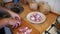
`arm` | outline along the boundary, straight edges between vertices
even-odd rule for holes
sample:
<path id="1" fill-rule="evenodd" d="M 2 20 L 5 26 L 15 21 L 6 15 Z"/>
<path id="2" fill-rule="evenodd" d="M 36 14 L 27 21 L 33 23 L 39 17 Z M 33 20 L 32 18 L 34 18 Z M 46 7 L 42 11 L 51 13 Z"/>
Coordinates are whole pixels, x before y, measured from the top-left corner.
<path id="1" fill-rule="evenodd" d="M 9 19 L 10 21 L 9 24 L 12 24 L 13 26 L 14 27 L 15 24 L 14 23 L 18 23 L 20 27 L 21 19 L 19 15 L 8 9 L 2 7 L 0 7 L 0 9 L 2 9 L 10 14 L 13 19 Z M 0 26 L 5 26 L 6 25 L 6 23 L 4 25 L 3 20 L 1 21 L 1 25 Z M 17 27 L 17 24 L 16 24 L 16 27 Z M 7 20 L 7 19 L 6 20 Z M 13 23 L 13 24 L 12 23 Z"/>
<path id="2" fill-rule="evenodd" d="M 14 28 L 17 28 L 19 26 L 20 22 L 16 21 L 15 19 L 9 18 L 3 18 L 5 19 L 0 19 L 0 29 L 7 25 L 11 25 L 13 29 Z"/>
<path id="3" fill-rule="evenodd" d="M 16 19 L 16 16 L 19 22 L 21 19 L 19 15 L 8 9 L 1 7 L 0 8 L 2 9 L 10 14 L 13 19 Z"/>
<path id="4" fill-rule="evenodd" d="M 4 11 L 9 13 L 11 16 L 11 13 L 15 13 L 14 12 L 6 8 L 0 6 L 0 9 L 4 10 Z"/>
<path id="5" fill-rule="evenodd" d="M 7 19 L 3 18 L 5 19 L 0 19 L 0 29 L 4 27 L 4 26 L 8 24 L 7 21 L 8 23 Z"/>

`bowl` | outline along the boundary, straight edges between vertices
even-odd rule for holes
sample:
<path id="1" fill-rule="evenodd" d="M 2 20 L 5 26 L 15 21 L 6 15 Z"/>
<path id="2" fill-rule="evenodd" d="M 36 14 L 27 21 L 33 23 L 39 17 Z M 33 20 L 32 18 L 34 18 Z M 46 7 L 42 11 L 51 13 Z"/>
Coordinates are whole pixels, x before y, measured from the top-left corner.
<path id="1" fill-rule="evenodd" d="M 22 13 L 24 9 L 23 7 L 13 7 L 9 9 L 13 10 L 12 11 L 18 14 Z"/>
<path id="2" fill-rule="evenodd" d="M 15 5 L 11 3 L 12 4 L 6 4 L 5 7 L 18 14 L 22 13 L 24 10 L 24 8 L 23 7 L 18 5 L 16 7 Z"/>
<path id="3" fill-rule="evenodd" d="M 46 20 L 46 16 L 43 14 L 39 12 L 31 12 L 27 14 L 27 17 L 26 17 L 27 19 L 30 23 L 39 24 L 39 23 L 43 23 Z M 31 18 L 32 15 L 33 17 Z M 38 16 L 38 15 L 40 15 Z M 37 15 L 36 14 L 37 14 Z M 36 16 L 35 16 L 36 15 Z"/>

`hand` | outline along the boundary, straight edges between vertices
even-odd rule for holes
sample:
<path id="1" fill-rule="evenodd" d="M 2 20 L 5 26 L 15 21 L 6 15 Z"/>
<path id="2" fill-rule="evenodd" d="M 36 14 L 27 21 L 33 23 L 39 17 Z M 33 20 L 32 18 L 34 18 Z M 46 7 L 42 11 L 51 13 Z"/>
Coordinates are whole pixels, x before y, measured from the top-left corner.
<path id="1" fill-rule="evenodd" d="M 17 14 L 13 12 L 12 11 L 11 16 L 14 20 L 15 19 L 20 22 L 21 21 L 21 17 Z"/>
<path id="2" fill-rule="evenodd" d="M 21 19 L 19 15 L 13 12 L 12 11 L 11 16 L 12 18 L 19 23 L 20 23 L 21 23 Z M 19 25 L 20 25 L 21 24 L 19 24 Z"/>
<path id="3" fill-rule="evenodd" d="M 20 26 L 21 23 L 20 22 L 15 20 L 16 19 L 9 18 L 8 21 L 8 25 L 12 25 L 12 28 L 18 28 L 16 27 Z"/>

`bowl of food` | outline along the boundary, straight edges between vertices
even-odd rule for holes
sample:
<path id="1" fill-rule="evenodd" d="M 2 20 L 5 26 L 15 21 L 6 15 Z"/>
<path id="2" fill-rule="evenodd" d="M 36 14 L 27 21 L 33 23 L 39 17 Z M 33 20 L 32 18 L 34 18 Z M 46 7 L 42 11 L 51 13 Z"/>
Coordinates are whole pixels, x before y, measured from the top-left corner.
<path id="1" fill-rule="evenodd" d="M 42 23 L 46 20 L 46 16 L 43 14 L 39 12 L 30 12 L 32 13 L 28 13 L 27 18 L 27 19 L 29 22 L 37 24 Z"/>

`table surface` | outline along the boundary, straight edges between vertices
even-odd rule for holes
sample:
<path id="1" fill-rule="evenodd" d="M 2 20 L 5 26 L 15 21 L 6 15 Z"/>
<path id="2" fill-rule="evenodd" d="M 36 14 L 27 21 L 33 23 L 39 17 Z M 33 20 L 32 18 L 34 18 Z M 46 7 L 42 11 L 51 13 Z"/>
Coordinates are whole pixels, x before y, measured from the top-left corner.
<path id="1" fill-rule="evenodd" d="M 56 20 L 57 16 L 56 14 L 51 13 L 47 15 L 46 14 L 46 18 L 47 18 L 45 22 L 40 24 L 33 24 L 29 22 L 26 18 L 27 14 L 31 12 L 34 12 L 32 11 L 31 11 L 27 5 L 23 5 L 24 9 L 24 13 L 23 11 L 20 15 L 23 21 L 24 19 L 25 23 L 25 24 L 29 25 L 33 26 L 31 28 L 33 27 L 34 28 L 39 32 L 41 33 L 39 34 L 42 34 L 52 23 Z M 16 34 L 15 32 L 18 30 L 14 30 L 12 31 Z M 34 34 L 36 33 L 31 33 Z M 23 23 L 23 25 L 24 25 L 24 24 Z M 31 26 L 29 26 L 29 27 L 30 27 Z"/>
<path id="2" fill-rule="evenodd" d="M 33 24 L 29 22 L 26 18 L 27 14 L 31 12 L 32 12 L 27 5 L 22 6 L 25 8 L 23 9 L 25 9 L 23 13 L 19 15 L 27 22 L 27 23 L 31 25 L 35 28 L 41 33 L 45 31 L 52 23 L 56 20 L 57 16 L 56 14 L 51 13 L 47 15 L 46 16 L 47 19 L 46 20 L 44 23 L 40 24 L 36 25 L 38 24 Z"/>

